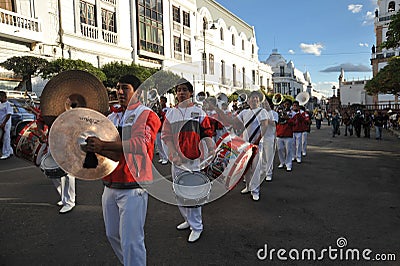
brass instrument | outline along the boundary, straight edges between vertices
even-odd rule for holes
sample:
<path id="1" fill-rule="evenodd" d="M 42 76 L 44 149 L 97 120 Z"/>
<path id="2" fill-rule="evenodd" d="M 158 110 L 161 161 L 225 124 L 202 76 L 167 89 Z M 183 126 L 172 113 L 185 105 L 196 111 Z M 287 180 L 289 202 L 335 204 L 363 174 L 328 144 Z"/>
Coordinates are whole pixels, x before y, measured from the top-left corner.
<path id="1" fill-rule="evenodd" d="M 308 102 L 310 98 L 310 97 L 309 93 L 304 91 L 305 92 L 301 92 L 295 97 L 296 101 L 298 101 L 300 106 L 303 106 L 308 103 Z"/>
<path id="2" fill-rule="evenodd" d="M 198 93 L 197 93 L 196 97 L 196 101 L 200 103 L 203 103 L 204 101 L 207 97 L 206 93 L 202 91 Z"/>
<path id="3" fill-rule="evenodd" d="M 284 96 L 281 94 L 279 93 L 277 93 L 273 95 L 272 99 L 272 103 L 276 106 L 280 105 L 284 100 Z"/>

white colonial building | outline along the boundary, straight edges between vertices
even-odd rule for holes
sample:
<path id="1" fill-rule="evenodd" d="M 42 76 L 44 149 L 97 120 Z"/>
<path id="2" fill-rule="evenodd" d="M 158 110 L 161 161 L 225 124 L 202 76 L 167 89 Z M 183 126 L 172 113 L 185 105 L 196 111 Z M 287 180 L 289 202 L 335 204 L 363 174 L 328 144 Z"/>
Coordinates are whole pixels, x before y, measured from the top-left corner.
<path id="1" fill-rule="evenodd" d="M 400 47 L 393 49 L 380 48 L 380 45 L 387 39 L 386 36 L 392 16 L 398 13 L 400 8 L 400 0 L 377 0 L 378 8 L 375 12 L 375 20 L 374 25 L 376 40 L 376 44 L 372 48 L 371 63 L 373 71 L 373 76 L 376 76 L 380 69 L 386 66 L 389 58 L 396 56 L 400 56 Z M 374 99 L 374 103 L 383 103 L 389 101 L 396 101 L 399 100 L 393 96 L 395 95 L 379 95 Z"/>
<path id="2" fill-rule="evenodd" d="M 364 88 L 368 80 L 357 80 L 347 81 L 344 77 L 344 70 L 342 69 L 340 74 L 339 79 L 338 97 L 340 97 L 340 101 L 342 105 L 347 105 L 349 106 L 353 104 L 357 104 L 366 105 L 373 104 L 373 97 L 367 94 Z"/>
<path id="3" fill-rule="evenodd" d="M 279 93 L 289 95 L 296 97 L 300 92 L 307 91 L 311 97 L 312 88 L 311 84 L 311 79 L 310 75 L 308 71 L 303 72 L 296 68 L 295 67 L 292 61 L 287 62 L 285 58 L 280 54 L 279 54 L 277 49 L 273 49 L 272 53 L 270 55 L 265 62 L 268 66 L 269 64 L 272 68 L 273 74 L 273 93 Z"/>
<path id="4" fill-rule="evenodd" d="M 258 48 L 254 28 L 213 0 L 139 0 L 135 1 L 115 0 L 4 0 L 0 2 L 0 63 L 13 56 L 31 55 L 52 60 L 59 58 L 79 59 L 92 63 L 95 67 L 100 67 L 107 63 L 115 61 L 127 64 L 134 63 L 149 67 L 171 70 L 193 82 L 196 92 L 205 90 L 212 95 L 222 92 L 229 94 L 239 89 L 255 90 L 261 87 L 272 88 L 272 68 L 258 60 Z M 0 68 L 0 79 L 8 82 L 14 78 L 9 71 Z M 34 87 L 43 88 L 44 82 L 33 83 Z M 0 84 L 1 88 L 10 88 Z"/>

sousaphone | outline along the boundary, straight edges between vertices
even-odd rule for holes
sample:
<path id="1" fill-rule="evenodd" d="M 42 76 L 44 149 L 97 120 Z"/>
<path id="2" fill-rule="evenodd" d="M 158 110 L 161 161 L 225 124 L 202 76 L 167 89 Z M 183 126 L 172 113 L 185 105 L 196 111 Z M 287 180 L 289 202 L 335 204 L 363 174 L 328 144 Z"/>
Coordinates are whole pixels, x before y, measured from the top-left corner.
<path id="1" fill-rule="evenodd" d="M 68 110 L 78 107 L 84 107 L 95 110 L 103 114 L 107 113 L 109 105 L 108 104 L 109 102 L 107 90 L 99 79 L 93 75 L 85 71 L 79 70 L 69 70 L 60 73 L 51 79 L 45 86 L 40 98 L 41 102 L 41 113 L 44 120 L 47 125 L 51 126 L 54 121 L 59 115 Z"/>

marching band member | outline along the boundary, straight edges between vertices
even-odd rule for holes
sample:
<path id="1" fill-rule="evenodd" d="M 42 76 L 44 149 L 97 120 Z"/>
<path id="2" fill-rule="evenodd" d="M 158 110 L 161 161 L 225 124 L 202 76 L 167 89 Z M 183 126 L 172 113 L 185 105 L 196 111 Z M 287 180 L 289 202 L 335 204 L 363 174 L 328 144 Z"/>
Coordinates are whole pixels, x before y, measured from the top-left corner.
<path id="1" fill-rule="evenodd" d="M 279 119 L 278 123 L 276 127 L 277 139 L 277 143 L 278 155 L 280 163 L 277 169 L 281 169 L 285 167 L 287 172 L 292 172 L 293 140 L 293 128 L 292 130 L 293 123 L 293 119 L 292 121 L 293 114 L 290 109 L 291 103 L 291 99 L 285 99 L 284 104 L 283 102 L 284 109 L 278 109 Z"/>
<path id="2" fill-rule="evenodd" d="M 243 131 L 243 139 L 248 142 L 258 146 L 258 151 L 253 150 L 253 159 L 249 165 L 247 170 L 244 175 L 244 178 L 246 182 L 246 187 L 241 192 L 242 194 L 251 193 L 253 200 L 258 202 L 260 193 L 261 157 L 260 153 L 263 151 L 262 143 L 262 139 L 265 134 L 266 129 L 268 125 L 268 115 L 266 109 L 259 107 L 263 99 L 263 93 L 256 91 L 252 91 L 249 96 L 248 103 L 251 109 L 244 109 L 235 117 L 225 115 L 221 109 L 215 108 L 219 116 L 223 117 L 222 122 L 228 122 L 223 124 L 232 125 L 236 131 Z"/>
<path id="3" fill-rule="evenodd" d="M 205 141 L 209 155 L 213 156 L 215 145 L 211 138 L 212 132 L 209 118 L 203 110 L 199 107 L 194 105 L 191 100 L 193 93 L 193 85 L 185 79 L 181 79 L 176 83 L 178 84 L 175 88 L 178 100 L 178 105 L 167 112 L 162 131 L 162 139 L 168 148 L 169 154 L 169 159 L 172 163 L 171 173 L 173 178 L 176 179 L 178 175 L 188 169 L 192 171 L 200 171 L 200 162 L 201 152 L 199 148 L 202 139 Z M 190 207 L 178 206 L 181 213 L 185 221 L 177 226 L 178 231 L 190 228 L 191 232 L 188 239 L 190 243 L 197 241 L 200 237 L 203 230 L 202 215 L 202 207 L 198 206 Z"/>
<path id="4" fill-rule="evenodd" d="M 304 119 L 303 112 L 300 108 L 299 103 L 297 100 L 293 102 L 292 106 L 293 118 L 292 116 L 293 124 L 292 128 L 293 130 L 293 148 L 292 161 L 296 160 L 299 165 L 302 161 L 302 135 L 304 130 L 304 123 L 305 125 Z"/>
<path id="5" fill-rule="evenodd" d="M 303 110 L 302 116 L 303 115 L 304 126 L 302 134 L 302 156 L 304 156 L 304 158 L 307 154 L 307 145 L 308 133 L 309 133 L 311 129 L 311 125 L 312 121 L 308 110 L 303 106 L 300 106 L 301 110 Z"/>
<path id="6" fill-rule="evenodd" d="M 146 254 L 144 229 L 148 200 L 148 193 L 142 186 L 151 183 L 153 179 L 152 170 L 152 160 L 154 153 L 154 146 L 156 135 L 161 123 L 156 113 L 139 101 L 141 93 L 139 87 L 141 83 L 137 76 L 127 75 L 120 78 L 116 86 L 119 103 L 122 108 L 120 112 L 111 113 L 108 117 L 118 129 L 122 140 L 111 142 L 103 141 L 96 137 L 89 137 L 84 151 L 97 153 L 119 162 L 115 170 L 110 174 L 103 178 L 104 189 L 102 197 L 102 203 L 103 215 L 107 237 L 117 257 L 123 265 L 146 265 Z"/>
<path id="7" fill-rule="evenodd" d="M 264 101 L 263 106 L 266 110 L 268 114 L 268 125 L 262 140 L 263 153 L 262 151 L 261 176 L 264 177 L 266 181 L 272 181 L 273 167 L 273 163 L 275 155 L 276 143 L 276 125 L 278 122 L 279 117 L 277 112 L 271 109 L 271 106 L 273 106 L 272 99 L 268 98 Z"/>
<path id="8" fill-rule="evenodd" d="M 3 135 L 1 136 L 0 134 L 0 143 L 2 143 L 2 155 L 0 158 L 0 160 L 4 160 L 9 158 L 9 157 L 13 155 L 13 150 L 11 144 L 11 116 L 13 112 L 10 102 L 7 101 L 7 95 L 4 91 L 0 91 L 0 130 L 3 130 Z"/>
<path id="9" fill-rule="evenodd" d="M 170 108 L 166 106 L 167 100 L 166 96 L 161 96 L 160 99 L 160 108 L 158 108 L 157 113 L 159 117 L 161 122 L 161 126 L 158 132 L 157 133 L 156 143 L 160 158 L 158 162 L 162 164 L 162 165 L 166 165 L 168 162 L 168 158 L 167 154 L 165 150 L 166 147 L 163 147 L 161 139 L 161 129 L 165 119 L 165 116 L 167 112 Z"/>

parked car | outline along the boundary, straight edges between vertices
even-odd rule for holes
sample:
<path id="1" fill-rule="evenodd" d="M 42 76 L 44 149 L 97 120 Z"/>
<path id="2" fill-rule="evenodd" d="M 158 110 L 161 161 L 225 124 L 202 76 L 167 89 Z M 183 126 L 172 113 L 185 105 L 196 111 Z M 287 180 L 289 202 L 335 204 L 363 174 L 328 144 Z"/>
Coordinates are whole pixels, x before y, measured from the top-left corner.
<path id="1" fill-rule="evenodd" d="M 26 108 L 26 104 L 25 99 L 21 98 L 8 98 L 9 103 L 10 102 L 13 109 L 13 113 L 11 116 L 12 123 L 11 130 L 11 138 L 14 139 L 17 137 L 19 132 L 29 123 L 35 120 L 36 118 L 35 114 L 32 113 L 29 109 L 30 108 Z"/>

